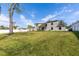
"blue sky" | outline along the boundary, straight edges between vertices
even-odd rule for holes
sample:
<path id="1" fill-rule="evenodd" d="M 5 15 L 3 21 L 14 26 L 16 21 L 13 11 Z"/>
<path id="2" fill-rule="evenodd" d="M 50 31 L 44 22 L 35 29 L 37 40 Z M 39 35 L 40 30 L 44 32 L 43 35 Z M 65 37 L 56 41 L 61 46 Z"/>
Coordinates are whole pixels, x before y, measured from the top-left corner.
<path id="1" fill-rule="evenodd" d="M 78 20 L 79 20 L 79 4 L 75 3 L 76 4 L 72 4 L 68 3 L 69 4 L 65 3 L 26 3 L 24 4 L 20 4 L 19 8 L 23 11 L 22 12 L 18 14 L 15 12 L 13 18 L 13 19 L 16 24 L 17 25 L 21 27 L 27 27 L 27 25 L 34 25 L 34 23 L 47 22 L 45 21 L 52 20 L 63 20 L 69 25 L 74 22 Z M 8 25 L 8 19 L 9 21 L 8 16 L 8 11 L 7 11 L 9 6 L 7 5 L 9 4 L 1 4 L 1 12 L 0 19 L 1 17 L 0 24 L 1 25 L 9 26 Z"/>

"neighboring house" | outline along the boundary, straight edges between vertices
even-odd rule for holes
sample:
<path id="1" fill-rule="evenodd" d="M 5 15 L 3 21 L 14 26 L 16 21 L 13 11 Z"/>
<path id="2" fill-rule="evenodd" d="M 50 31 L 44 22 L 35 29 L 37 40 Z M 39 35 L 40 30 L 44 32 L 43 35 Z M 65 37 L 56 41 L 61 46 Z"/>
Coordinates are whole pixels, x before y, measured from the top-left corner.
<path id="1" fill-rule="evenodd" d="M 34 24 L 36 25 L 35 29 L 36 27 L 36 30 L 42 30 L 47 31 L 51 30 L 56 31 L 67 31 L 67 30 L 64 23 L 62 22 L 60 21 L 62 20 L 56 20 L 52 21 L 50 20 L 45 23 L 38 23 Z"/>
<path id="2" fill-rule="evenodd" d="M 36 31 L 35 27 L 32 27 L 27 30 L 31 31 Z"/>
<path id="3" fill-rule="evenodd" d="M 71 25 L 70 26 L 69 30 L 72 31 L 79 31 L 79 21 L 76 22 Z"/>

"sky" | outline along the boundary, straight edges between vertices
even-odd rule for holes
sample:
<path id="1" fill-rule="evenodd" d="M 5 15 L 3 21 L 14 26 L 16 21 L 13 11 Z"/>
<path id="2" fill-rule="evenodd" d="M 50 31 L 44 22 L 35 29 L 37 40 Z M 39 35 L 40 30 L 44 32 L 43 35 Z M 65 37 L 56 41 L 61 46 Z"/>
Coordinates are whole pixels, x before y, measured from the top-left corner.
<path id="1" fill-rule="evenodd" d="M 62 20 L 68 24 L 69 25 L 73 23 L 74 22 L 78 21 L 79 19 L 79 4 L 77 3 L 26 3 L 24 4 L 19 4 L 19 9 L 20 7 L 21 11 L 20 13 L 16 13 L 16 11 L 15 11 L 13 16 L 13 20 L 15 24 L 16 25 L 20 27 L 22 27 L 26 28 L 28 24 L 29 25 L 33 25 L 33 27 L 35 23 L 41 23 L 45 22 L 49 20 Z M 0 4 L 1 8 L 0 23 L 0 25 L 8 26 L 9 22 L 8 13 L 9 4 Z"/>

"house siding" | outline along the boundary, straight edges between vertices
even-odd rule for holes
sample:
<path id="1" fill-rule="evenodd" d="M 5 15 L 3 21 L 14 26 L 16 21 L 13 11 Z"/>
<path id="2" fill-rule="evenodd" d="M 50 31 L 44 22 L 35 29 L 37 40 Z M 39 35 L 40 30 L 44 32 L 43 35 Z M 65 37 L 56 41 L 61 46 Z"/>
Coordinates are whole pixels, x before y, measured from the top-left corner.
<path id="1" fill-rule="evenodd" d="M 52 29 L 50 28 L 53 28 L 53 31 L 61 31 L 65 31 L 67 29 L 65 27 L 61 27 L 61 30 L 59 29 L 60 28 L 56 26 L 60 23 L 58 22 L 53 22 L 53 25 L 50 24 L 52 23 L 47 23 L 47 26 L 45 30 L 47 31 Z"/>
<path id="2" fill-rule="evenodd" d="M 79 31 L 79 23 L 76 23 L 71 26 L 71 27 L 73 31 Z"/>
<path id="3" fill-rule="evenodd" d="M 59 21 L 54 21 L 56 22 L 49 22 L 45 23 L 46 25 L 44 28 L 45 31 L 50 31 L 48 30 L 57 31 L 66 31 L 66 28 L 65 27 L 61 27 L 61 29 L 59 29 L 58 24 L 59 26 Z M 43 29 L 38 27 L 40 26 L 37 26 L 36 29 L 39 30 L 37 29 L 41 30 Z"/>
<path id="4" fill-rule="evenodd" d="M 50 24 L 52 23 L 47 23 L 46 31 L 47 30 L 51 30 L 51 26 L 53 29 L 54 30 L 58 30 L 58 28 L 56 27 L 58 24 L 58 22 L 53 22 L 53 25 Z"/>

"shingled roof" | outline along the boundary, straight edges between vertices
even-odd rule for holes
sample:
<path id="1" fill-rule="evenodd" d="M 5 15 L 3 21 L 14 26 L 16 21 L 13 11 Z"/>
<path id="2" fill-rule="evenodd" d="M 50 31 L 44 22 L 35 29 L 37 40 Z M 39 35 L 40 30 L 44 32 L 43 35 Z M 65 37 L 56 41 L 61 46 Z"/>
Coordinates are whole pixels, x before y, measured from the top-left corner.
<path id="1" fill-rule="evenodd" d="M 60 21 L 58 20 L 49 20 L 45 23 L 50 23 Z"/>

